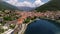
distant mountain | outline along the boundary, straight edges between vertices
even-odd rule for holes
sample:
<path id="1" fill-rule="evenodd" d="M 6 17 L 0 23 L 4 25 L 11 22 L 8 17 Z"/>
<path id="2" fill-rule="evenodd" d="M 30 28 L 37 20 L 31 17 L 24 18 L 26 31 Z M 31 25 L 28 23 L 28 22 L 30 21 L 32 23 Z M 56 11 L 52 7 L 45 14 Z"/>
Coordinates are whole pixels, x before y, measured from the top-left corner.
<path id="1" fill-rule="evenodd" d="M 35 9 L 35 8 L 23 6 L 21 6 L 19 7 L 17 8 L 24 11 L 30 11 Z"/>
<path id="2" fill-rule="evenodd" d="M 40 11 L 47 11 L 45 10 L 53 11 L 60 10 L 60 0 L 52 0 L 43 5 L 35 9 L 35 10 Z"/>
<path id="3" fill-rule="evenodd" d="M 3 1 L 0 1 L 0 10 L 4 9 L 15 10 L 19 10 L 17 7 L 7 3 Z"/>

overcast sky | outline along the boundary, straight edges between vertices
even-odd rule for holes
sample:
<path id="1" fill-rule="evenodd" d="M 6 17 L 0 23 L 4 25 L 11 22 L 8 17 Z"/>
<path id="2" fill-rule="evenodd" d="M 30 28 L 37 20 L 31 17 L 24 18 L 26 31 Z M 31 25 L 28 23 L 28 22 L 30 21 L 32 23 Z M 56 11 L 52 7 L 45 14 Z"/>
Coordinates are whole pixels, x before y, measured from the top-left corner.
<path id="1" fill-rule="evenodd" d="M 6 2 L 11 4 L 15 6 L 20 6 L 18 7 L 22 6 L 31 7 L 37 7 L 44 4 L 45 3 L 49 1 L 50 0 L 3 0 Z"/>

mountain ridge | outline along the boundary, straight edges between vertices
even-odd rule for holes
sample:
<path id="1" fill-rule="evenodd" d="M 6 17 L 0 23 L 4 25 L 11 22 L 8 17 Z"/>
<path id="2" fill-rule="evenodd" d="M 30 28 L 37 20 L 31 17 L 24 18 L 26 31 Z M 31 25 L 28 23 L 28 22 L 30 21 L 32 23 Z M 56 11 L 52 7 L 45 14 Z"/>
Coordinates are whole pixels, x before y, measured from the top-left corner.
<path id="1" fill-rule="evenodd" d="M 31 7 L 21 6 L 17 8 L 24 11 L 31 11 L 35 9 L 36 8 Z"/>
<path id="2" fill-rule="evenodd" d="M 51 11 L 55 11 L 60 10 L 60 3 L 59 5 L 60 1 L 60 0 L 51 0 L 41 6 L 36 8 L 35 10 L 40 11 L 48 11 L 46 10 Z"/>
<path id="3" fill-rule="evenodd" d="M 0 10 L 4 9 L 7 10 L 19 10 L 17 7 L 7 3 L 8 2 L 0 1 Z"/>

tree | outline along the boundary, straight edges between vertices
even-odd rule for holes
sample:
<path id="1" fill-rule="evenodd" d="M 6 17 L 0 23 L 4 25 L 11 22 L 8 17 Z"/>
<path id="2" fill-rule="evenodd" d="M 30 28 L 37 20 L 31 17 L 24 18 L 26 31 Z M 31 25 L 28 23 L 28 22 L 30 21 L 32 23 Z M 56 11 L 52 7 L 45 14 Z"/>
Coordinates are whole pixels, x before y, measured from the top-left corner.
<path id="1" fill-rule="evenodd" d="M 4 32 L 4 29 L 0 28 L 0 34 Z"/>
<path id="2" fill-rule="evenodd" d="M 30 22 L 30 20 L 32 19 L 28 18 L 23 22 L 26 23 Z"/>
<path id="3" fill-rule="evenodd" d="M 14 24 L 10 24 L 10 28 L 14 29 L 15 27 L 15 25 Z"/>
<path id="4" fill-rule="evenodd" d="M 2 19 L 9 21 L 13 20 L 12 19 L 11 17 L 7 16 L 6 16 Z"/>

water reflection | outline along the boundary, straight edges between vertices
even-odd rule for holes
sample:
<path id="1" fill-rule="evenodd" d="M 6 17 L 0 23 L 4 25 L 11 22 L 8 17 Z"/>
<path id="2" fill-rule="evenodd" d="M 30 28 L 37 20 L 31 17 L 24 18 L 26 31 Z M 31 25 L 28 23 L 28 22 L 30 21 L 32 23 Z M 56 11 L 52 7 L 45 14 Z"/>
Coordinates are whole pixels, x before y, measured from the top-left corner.
<path id="1" fill-rule="evenodd" d="M 59 32 L 60 32 L 58 27 L 52 23 L 48 22 L 50 21 L 42 20 L 37 20 L 28 25 L 26 30 L 25 33 L 26 34 L 60 34 Z"/>

